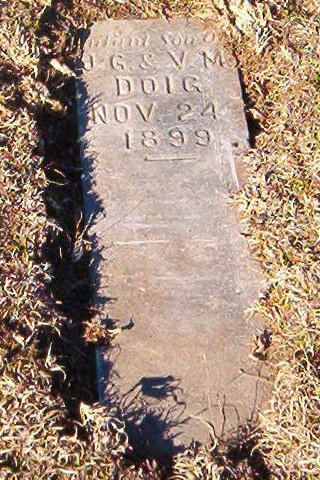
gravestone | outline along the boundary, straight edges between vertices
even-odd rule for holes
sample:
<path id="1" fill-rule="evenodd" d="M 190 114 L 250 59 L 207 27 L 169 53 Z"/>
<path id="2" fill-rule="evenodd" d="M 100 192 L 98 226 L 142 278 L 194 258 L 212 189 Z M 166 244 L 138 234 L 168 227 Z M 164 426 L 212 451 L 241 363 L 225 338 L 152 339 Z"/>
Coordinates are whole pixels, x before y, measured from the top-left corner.
<path id="1" fill-rule="evenodd" d="M 78 82 L 78 102 L 85 208 L 94 247 L 91 269 L 95 292 L 96 313 L 110 326 L 132 325 L 118 336 L 112 348 L 98 348 L 97 362 L 101 398 L 112 411 L 119 410 L 125 419 L 129 436 L 140 453 L 162 456 L 178 452 L 192 441 L 208 442 L 213 427 L 217 436 L 233 434 L 240 425 L 255 418 L 261 399 L 260 383 L 257 379 L 257 365 L 250 361 L 251 343 L 259 327 L 257 319 L 246 312 L 253 304 L 263 283 L 259 269 L 250 256 L 245 239 L 239 232 L 239 221 L 229 199 L 229 191 L 239 188 L 242 169 L 237 155 L 249 144 L 238 72 L 221 48 L 213 26 L 185 19 L 165 20 L 107 20 L 94 26 L 84 46 L 82 81 Z"/>

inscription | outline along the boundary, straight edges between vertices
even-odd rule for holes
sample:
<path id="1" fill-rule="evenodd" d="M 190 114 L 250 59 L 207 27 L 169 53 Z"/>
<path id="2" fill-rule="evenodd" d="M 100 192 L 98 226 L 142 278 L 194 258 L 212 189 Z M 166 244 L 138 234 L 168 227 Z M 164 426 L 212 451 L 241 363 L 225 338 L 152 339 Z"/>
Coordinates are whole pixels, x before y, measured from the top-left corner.
<path id="1" fill-rule="evenodd" d="M 186 60 L 186 52 L 182 52 L 178 54 L 168 51 L 168 53 L 172 59 L 175 65 L 179 68 L 184 68 Z"/>
<path id="2" fill-rule="evenodd" d="M 146 70 L 150 69 L 155 68 L 156 64 L 156 56 L 152 53 L 146 53 L 142 55 L 142 59 L 140 63 L 139 62 L 139 66 L 142 70 Z"/>
<path id="3" fill-rule="evenodd" d="M 164 94 L 171 94 L 175 93 L 182 88 L 183 91 L 187 93 L 199 92 L 199 93 L 203 92 L 203 87 L 199 76 L 195 75 L 188 75 L 180 79 L 175 79 L 169 76 L 157 77 L 150 76 L 141 78 L 136 78 L 127 76 L 125 77 L 115 77 L 116 87 L 116 92 L 118 96 L 127 96 L 139 93 L 147 95 Z"/>
<path id="4" fill-rule="evenodd" d="M 90 48 L 94 47 L 98 48 L 119 47 L 144 47 L 150 45 L 150 38 L 149 34 L 141 34 L 127 35 L 126 33 L 116 29 L 114 32 L 104 35 L 99 38 L 91 38 L 88 43 Z M 213 31 L 194 33 L 188 33 L 169 31 L 159 36 L 160 40 L 166 45 L 171 45 L 175 47 L 186 46 L 193 46 L 211 43 L 216 43 L 216 35 Z"/>
<path id="5" fill-rule="evenodd" d="M 124 62 L 124 56 L 121 54 L 115 54 L 110 57 L 110 63 L 111 67 L 115 70 L 124 70 L 126 69 L 126 65 Z"/>
<path id="6" fill-rule="evenodd" d="M 148 34 L 136 35 L 127 35 L 120 31 L 121 30 L 117 30 L 110 34 L 105 35 L 100 38 L 96 39 L 91 39 L 89 42 L 89 47 L 98 47 L 102 48 L 111 47 L 133 47 L 150 46 L 150 37 Z"/>
<path id="7" fill-rule="evenodd" d="M 153 52 L 141 52 L 132 59 L 132 55 L 123 53 L 116 53 L 98 58 L 94 54 L 90 54 L 83 59 L 84 69 L 90 71 L 96 66 L 109 66 L 112 70 L 120 72 L 129 72 L 133 70 L 150 71 L 157 70 L 163 61 L 163 55 L 167 56 L 172 67 L 177 70 L 185 70 L 192 67 L 204 67 L 209 69 L 215 67 L 222 67 L 224 60 L 222 53 L 218 49 L 213 52 L 205 50 L 200 50 L 195 54 L 191 54 L 185 50 L 179 52 L 169 49 L 160 55 Z"/>
<path id="8" fill-rule="evenodd" d="M 141 116 L 145 122 L 151 121 L 155 111 L 156 105 L 154 102 L 147 107 L 144 106 L 139 104 L 136 104 L 136 107 Z"/>
<path id="9" fill-rule="evenodd" d="M 198 114 L 198 112 L 195 106 L 188 103 L 179 103 L 177 106 L 177 110 L 181 113 L 178 113 L 178 120 L 182 121 L 186 121 L 198 118 L 199 117 L 203 117 L 208 116 L 212 118 L 212 119 L 216 119 L 215 108 L 215 107 L 212 100 L 204 107 L 203 111 L 202 108 Z"/>
<path id="10" fill-rule="evenodd" d="M 90 71 L 95 69 L 97 77 L 106 78 L 105 101 L 96 101 L 89 110 L 88 114 L 91 125 L 107 126 L 116 138 L 116 143 L 124 152 L 132 154 L 141 151 L 144 157 L 146 152 L 157 152 L 145 157 L 145 161 L 172 161 L 201 159 L 200 152 L 211 146 L 214 140 L 215 124 L 224 114 L 224 107 L 217 111 L 217 100 L 208 90 L 208 77 L 220 79 L 214 72 L 222 66 L 222 56 L 217 43 L 216 33 L 209 31 L 187 31 L 161 30 L 154 33 L 134 31 L 130 34 L 115 27 L 102 37 L 91 41 L 90 46 L 99 48 L 88 53 L 84 60 L 85 68 Z M 135 47 L 134 53 L 130 47 Z M 197 152 L 192 155 L 187 152 Z"/>
<path id="11" fill-rule="evenodd" d="M 129 108 L 125 105 L 116 105 L 114 108 L 114 117 L 116 121 L 120 123 L 124 123 L 130 119 L 130 112 Z"/>
<path id="12" fill-rule="evenodd" d="M 217 65 L 222 66 L 223 64 L 223 60 L 220 52 L 217 52 L 213 54 L 209 54 L 208 52 L 204 51 L 199 54 L 202 56 L 204 65 L 207 69 L 208 68 L 211 66 L 215 66 Z"/>
<path id="13" fill-rule="evenodd" d="M 133 111 L 138 114 L 140 119 L 147 123 L 152 121 L 156 110 L 157 105 L 154 101 L 151 104 L 145 105 L 137 103 L 133 105 L 124 104 L 120 104 L 110 105 L 105 104 L 97 106 L 91 109 L 91 112 L 89 116 L 91 120 L 94 124 L 109 124 L 113 121 L 120 123 L 124 123 L 131 120 L 132 113 Z"/>
<path id="14" fill-rule="evenodd" d="M 131 133 L 133 132 L 124 132 L 124 144 L 126 149 L 129 150 L 134 147 L 138 148 L 141 147 L 151 149 L 158 147 L 173 147 L 175 150 L 183 147 L 192 145 L 196 147 L 207 147 L 211 142 L 213 138 L 212 132 L 207 129 L 186 130 L 181 127 L 172 127 L 166 131 L 164 135 L 161 135 L 157 130 L 153 130 Z"/>
<path id="15" fill-rule="evenodd" d="M 167 45 L 172 45 L 178 47 L 183 45 L 187 46 L 191 46 L 196 45 L 203 43 L 214 43 L 216 40 L 216 36 L 214 32 L 205 32 L 197 34 L 184 34 L 184 33 L 169 31 L 161 36 L 162 41 Z"/>
<path id="16" fill-rule="evenodd" d="M 157 118 L 156 114 L 159 110 L 158 102 L 154 101 L 155 102 L 143 103 L 135 103 L 131 104 L 127 103 L 108 104 L 97 105 L 92 108 L 89 117 L 94 124 L 112 124 L 113 122 L 120 123 L 126 123 L 135 117 L 136 118 L 146 123 L 154 122 Z M 197 104 L 187 103 L 172 103 L 171 108 L 171 112 L 177 121 L 186 122 L 207 117 L 213 120 L 216 120 L 216 112 L 214 104 L 211 99 L 203 108 Z M 164 113 L 170 112 L 167 109 Z"/>

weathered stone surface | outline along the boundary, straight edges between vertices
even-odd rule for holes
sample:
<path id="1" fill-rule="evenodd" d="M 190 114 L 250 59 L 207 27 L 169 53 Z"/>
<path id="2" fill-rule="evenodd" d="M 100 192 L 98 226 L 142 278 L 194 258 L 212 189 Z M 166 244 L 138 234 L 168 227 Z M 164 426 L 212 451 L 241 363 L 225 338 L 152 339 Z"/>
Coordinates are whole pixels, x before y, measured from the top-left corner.
<path id="1" fill-rule="evenodd" d="M 213 423 L 217 435 L 230 434 L 239 424 L 253 418 L 258 408 L 260 396 L 255 367 L 249 360 L 253 335 L 257 332 L 257 321 L 244 312 L 252 306 L 262 284 L 261 274 L 251 258 L 244 238 L 239 233 L 239 226 L 234 209 L 228 202 L 228 190 L 239 186 L 239 167 L 235 163 L 237 150 L 247 146 L 248 135 L 237 69 L 226 66 L 212 27 L 182 19 L 177 20 L 109 21 L 96 24 L 86 43 L 83 58 L 83 80 L 78 87 L 79 122 L 82 147 L 86 215 L 91 221 L 90 234 L 97 239 L 92 266 L 96 305 L 101 315 L 109 324 L 124 325 L 132 319 L 134 328 L 123 331 L 113 349 L 98 351 L 98 364 L 102 396 L 112 408 L 120 407 L 127 421 L 128 430 L 140 450 L 158 454 L 170 454 L 193 440 L 208 441 L 210 430 L 206 422 Z"/>

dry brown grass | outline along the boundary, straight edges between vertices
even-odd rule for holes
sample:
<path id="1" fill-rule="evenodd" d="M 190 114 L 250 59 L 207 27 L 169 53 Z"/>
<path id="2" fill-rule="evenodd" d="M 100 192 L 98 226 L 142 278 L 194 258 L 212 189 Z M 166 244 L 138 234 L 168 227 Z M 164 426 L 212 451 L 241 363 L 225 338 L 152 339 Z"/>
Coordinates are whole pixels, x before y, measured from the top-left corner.
<path id="1" fill-rule="evenodd" d="M 71 396 L 71 408 L 62 394 L 71 384 L 54 391 L 53 378 L 58 374 L 62 385 L 64 347 L 57 341 L 58 333 L 69 320 L 56 309 L 45 285 L 55 276 L 41 254 L 48 232 L 65 230 L 65 239 L 74 233 L 69 245 L 81 245 L 82 233 L 64 221 L 62 197 L 49 188 L 49 182 L 61 180 L 61 175 L 53 176 L 59 158 L 43 163 L 43 145 L 39 138 L 39 127 L 49 134 L 51 125 L 69 118 L 70 111 L 64 85 L 71 82 L 67 70 L 61 72 L 60 66 L 72 67 L 72 61 L 77 52 L 74 39 L 78 29 L 99 18 L 174 16 L 183 14 L 213 20 L 222 28 L 226 42 L 236 55 L 246 88 L 248 114 L 262 132 L 255 138 L 256 146 L 246 157 L 251 174 L 243 191 L 235 198 L 247 223 L 248 238 L 270 281 L 270 289 L 258 308 L 266 317 L 274 338 L 269 359 L 275 381 L 270 407 L 261 417 L 259 426 L 255 433 L 257 444 L 274 477 L 298 479 L 320 479 L 320 437 L 319 404 L 320 392 L 319 287 L 320 179 L 319 175 L 320 71 L 319 38 L 320 11 L 316 1 L 294 1 L 202 0 L 151 2 L 137 0 L 130 2 L 103 1 L 51 2 L 44 0 L 2 1 L 0 93 L 1 143 L 0 171 L 1 201 L 0 209 L 1 311 L 0 433 L 0 478 L 34 478 L 158 478 L 157 468 L 145 461 L 138 466 L 124 464 L 123 453 L 127 446 L 121 425 L 93 402 L 89 405 Z M 212 445 L 201 452 L 188 452 L 174 461 L 174 478 L 216 479 L 229 478 L 258 478 L 259 467 L 253 464 L 254 454 L 248 454 L 249 445 L 244 438 L 239 448 L 246 452 L 241 460 L 232 458 L 232 445 Z M 101 327 L 93 325 L 80 333 L 93 341 L 101 335 Z M 56 213 L 47 216 L 43 191 L 48 202 Z M 64 266 L 62 246 L 56 256 Z M 63 177 L 63 181 L 73 183 L 73 175 Z M 65 154 L 52 149 L 52 157 Z"/>

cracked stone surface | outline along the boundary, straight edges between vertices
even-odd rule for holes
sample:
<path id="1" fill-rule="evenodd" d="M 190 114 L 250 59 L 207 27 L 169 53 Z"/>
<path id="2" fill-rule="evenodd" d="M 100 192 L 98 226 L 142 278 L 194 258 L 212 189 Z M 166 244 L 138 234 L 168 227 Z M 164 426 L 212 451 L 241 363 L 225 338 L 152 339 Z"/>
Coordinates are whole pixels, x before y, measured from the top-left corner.
<path id="1" fill-rule="evenodd" d="M 243 171 L 238 154 L 248 146 L 248 134 L 238 73 L 219 45 L 214 26 L 183 19 L 172 20 L 108 20 L 95 25 L 87 38 L 82 59 L 82 80 L 78 82 L 77 94 L 86 216 L 90 225 L 89 233 L 94 242 L 91 271 L 94 284 L 97 315 L 110 326 L 132 325 L 118 336 L 112 348 L 97 350 L 100 397 L 112 411 L 122 412 L 131 438 L 139 452 L 160 456 L 173 454 L 188 446 L 191 441 L 207 442 L 210 435 L 209 421 L 214 427 L 216 435 L 232 435 L 242 423 L 254 420 L 262 398 L 262 383 L 257 379 L 258 367 L 249 357 L 252 350 L 251 342 L 261 326 L 256 318 L 248 313 L 263 286 L 263 279 L 259 268 L 251 257 L 245 238 L 239 234 L 240 224 L 234 207 L 229 200 L 229 191 L 240 187 Z"/>

